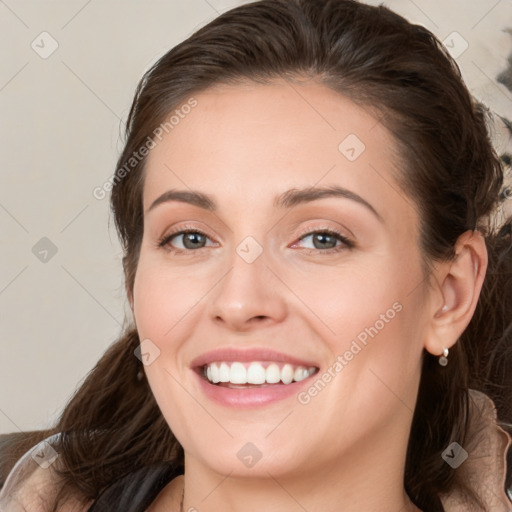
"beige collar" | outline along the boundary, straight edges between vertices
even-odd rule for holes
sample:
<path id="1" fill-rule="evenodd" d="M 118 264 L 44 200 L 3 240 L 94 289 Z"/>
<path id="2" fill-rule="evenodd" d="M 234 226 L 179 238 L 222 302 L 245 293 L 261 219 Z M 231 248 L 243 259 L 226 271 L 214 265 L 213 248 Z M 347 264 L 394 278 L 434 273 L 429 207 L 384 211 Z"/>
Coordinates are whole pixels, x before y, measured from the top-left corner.
<path id="1" fill-rule="evenodd" d="M 478 505 L 473 498 L 467 495 L 460 487 L 456 487 L 446 495 L 440 496 L 446 512 L 512 512 L 512 503 L 507 496 L 505 489 L 507 466 L 507 451 L 512 442 L 511 436 L 502 428 L 498 425 L 495 404 L 486 394 L 475 390 L 470 390 L 470 431 L 468 438 L 471 448 L 467 448 L 468 458 L 456 469 L 458 477 L 468 485 L 474 493 L 484 503 L 485 509 Z"/>

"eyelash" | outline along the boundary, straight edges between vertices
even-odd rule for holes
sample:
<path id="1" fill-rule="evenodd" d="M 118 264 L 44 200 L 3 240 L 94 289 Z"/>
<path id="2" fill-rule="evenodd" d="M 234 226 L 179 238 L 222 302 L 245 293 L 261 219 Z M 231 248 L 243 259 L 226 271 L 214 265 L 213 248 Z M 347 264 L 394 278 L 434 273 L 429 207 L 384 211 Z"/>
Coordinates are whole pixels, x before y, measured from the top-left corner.
<path id="1" fill-rule="evenodd" d="M 318 253 L 329 254 L 338 253 L 344 250 L 355 248 L 355 243 L 339 232 L 330 228 L 322 229 L 310 230 L 306 230 L 299 235 L 298 241 L 300 241 L 307 236 L 318 234 L 325 234 L 336 237 L 343 245 L 325 250 L 319 249 L 303 249 L 309 253 L 307 254 Z M 190 233 L 199 234 L 207 238 L 210 238 L 207 234 L 197 228 L 185 226 L 184 228 L 166 235 L 158 240 L 157 245 L 160 248 L 165 248 L 170 242 L 174 238 L 180 235 L 188 234 Z M 176 254 L 182 254 L 190 251 L 196 252 L 207 247 L 202 247 L 196 250 L 186 249 L 178 249 L 172 248 L 167 250 Z"/>
<path id="2" fill-rule="evenodd" d="M 344 235 L 336 230 L 329 228 L 321 228 L 313 230 L 307 229 L 301 233 L 298 238 L 298 241 L 300 241 L 307 236 L 311 235 L 320 234 L 326 234 L 330 236 L 333 236 L 343 243 L 342 245 L 332 248 L 323 250 L 319 249 L 304 249 L 309 254 L 316 253 L 329 254 L 338 253 L 345 250 L 355 248 L 355 243 Z"/>

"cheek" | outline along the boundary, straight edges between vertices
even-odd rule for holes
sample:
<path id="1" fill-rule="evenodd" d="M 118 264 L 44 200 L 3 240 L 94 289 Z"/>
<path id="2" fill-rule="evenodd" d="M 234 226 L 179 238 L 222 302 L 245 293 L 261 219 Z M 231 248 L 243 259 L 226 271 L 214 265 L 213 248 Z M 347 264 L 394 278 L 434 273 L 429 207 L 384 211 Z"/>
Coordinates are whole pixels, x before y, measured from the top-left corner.
<path id="1" fill-rule="evenodd" d="M 287 278 L 288 282 L 293 282 L 293 290 L 307 308 L 313 312 L 325 327 L 324 334 L 333 340 L 334 345 L 339 344 L 339 349 L 343 348 L 343 344 L 377 322 L 377 328 L 382 329 L 381 315 L 389 314 L 383 320 L 394 319 L 396 311 L 393 307 L 394 303 L 403 301 L 404 295 L 401 275 L 394 272 L 388 259 L 362 258 L 355 264 L 329 268 L 295 279 L 291 273 Z"/>
<path id="2" fill-rule="evenodd" d="M 142 261 L 139 265 L 134 284 L 134 314 L 138 332 L 141 340 L 147 338 L 158 340 L 171 326 L 167 315 L 169 312 L 165 310 L 171 302 L 165 296 L 164 292 L 165 286 L 162 282 L 162 276 L 159 276 L 156 271 L 146 267 Z"/>
<path id="3" fill-rule="evenodd" d="M 300 293 L 308 294 L 308 304 L 321 318 L 331 357 L 332 365 L 338 358 L 338 363 L 332 371 L 336 376 L 336 396 L 352 393 L 354 383 L 358 383 L 357 400 L 366 401 L 368 406 L 375 405 L 375 397 L 388 395 L 393 400 L 393 394 L 387 387 L 401 394 L 410 402 L 414 401 L 413 384 L 420 370 L 422 343 L 421 315 L 423 300 L 420 284 L 422 276 L 420 266 L 413 261 L 405 262 L 396 256 L 376 258 L 364 265 L 336 274 L 321 284 L 304 288 Z"/>
<path id="4" fill-rule="evenodd" d="M 134 314 L 139 334 L 142 338 L 148 337 L 162 340 L 172 336 L 173 331 L 180 323 L 180 328 L 187 324 L 186 320 L 187 315 L 191 312 L 208 290 L 208 280 L 201 277 L 189 270 L 177 267 L 141 254 L 134 284 Z"/>
<path id="5" fill-rule="evenodd" d="M 206 292 L 206 282 L 195 277 L 188 272 L 157 260 L 151 254 L 141 253 L 134 284 L 134 314 L 138 333 L 143 344 L 149 339 L 149 352 L 156 355 L 150 364 L 144 367 L 149 385 L 161 411 L 174 434 L 184 446 L 194 446 L 189 437 L 191 432 L 196 432 L 197 426 L 206 422 L 204 411 L 191 397 L 190 393 L 196 394 L 194 389 L 190 386 L 181 356 L 181 348 L 194 333 L 194 307 Z M 208 425 L 213 431 L 215 425 Z"/>

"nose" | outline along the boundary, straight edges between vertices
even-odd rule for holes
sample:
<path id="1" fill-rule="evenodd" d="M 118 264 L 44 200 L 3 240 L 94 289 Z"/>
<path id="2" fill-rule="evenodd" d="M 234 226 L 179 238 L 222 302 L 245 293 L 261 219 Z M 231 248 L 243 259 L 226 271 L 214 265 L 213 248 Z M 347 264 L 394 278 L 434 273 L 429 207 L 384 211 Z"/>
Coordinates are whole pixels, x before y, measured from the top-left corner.
<path id="1" fill-rule="evenodd" d="M 210 295 L 209 315 L 213 322 L 235 331 L 243 332 L 281 322 L 286 317 L 287 309 L 285 286 L 267 266 L 263 254 L 250 264 L 236 253 L 232 260 L 232 267 L 220 280 Z"/>

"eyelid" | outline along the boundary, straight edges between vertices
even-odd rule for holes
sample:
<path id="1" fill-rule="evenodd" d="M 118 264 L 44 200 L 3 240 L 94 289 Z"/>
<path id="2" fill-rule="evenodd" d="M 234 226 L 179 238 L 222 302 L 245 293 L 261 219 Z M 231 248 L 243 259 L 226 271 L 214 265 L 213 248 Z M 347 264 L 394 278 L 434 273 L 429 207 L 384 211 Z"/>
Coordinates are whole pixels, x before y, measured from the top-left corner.
<path id="1" fill-rule="evenodd" d="M 308 235 L 321 232 L 332 232 L 337 234 L 344 238 L 350 240 L 351 238 L 350 236 L 343 233 L 339 228 L 326 225 L 319 226 L 310 226 L 306 228 L 299 232 L 297 236 L 300 240 L 304 235 Z"/>

